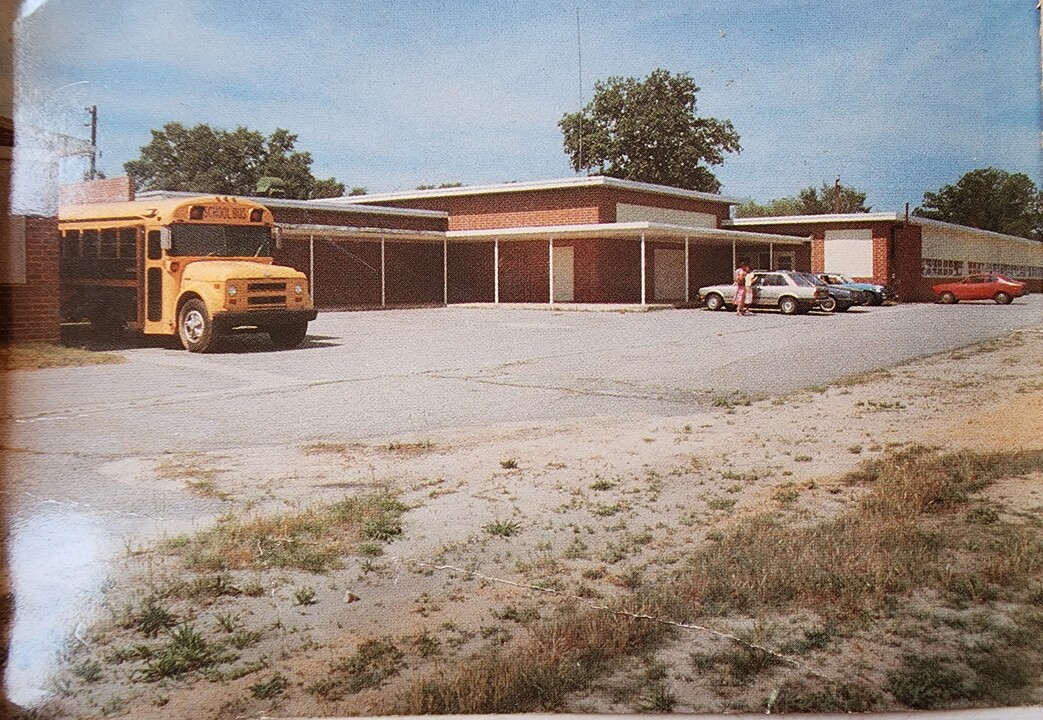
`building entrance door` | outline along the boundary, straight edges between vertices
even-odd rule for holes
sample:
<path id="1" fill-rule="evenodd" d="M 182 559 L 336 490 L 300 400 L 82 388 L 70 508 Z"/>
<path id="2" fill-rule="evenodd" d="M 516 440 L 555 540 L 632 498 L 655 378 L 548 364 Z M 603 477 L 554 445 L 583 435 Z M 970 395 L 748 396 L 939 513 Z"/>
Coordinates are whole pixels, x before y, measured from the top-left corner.
<path id="1" fill-rule="evenodd" d="M 574 248 L 570 246 L 554 246 L 553 251 L 553 302 L 574 302 Z"/>
<path id="2" fill-rule="evenodd" d="M 684 265 L 684 250 L 673 248 L 656 248 L 653 253 L 654 291 L 654 300 L 658 302 L 665 302 L 680 301 L 684 299 L 685 288 Z"/>

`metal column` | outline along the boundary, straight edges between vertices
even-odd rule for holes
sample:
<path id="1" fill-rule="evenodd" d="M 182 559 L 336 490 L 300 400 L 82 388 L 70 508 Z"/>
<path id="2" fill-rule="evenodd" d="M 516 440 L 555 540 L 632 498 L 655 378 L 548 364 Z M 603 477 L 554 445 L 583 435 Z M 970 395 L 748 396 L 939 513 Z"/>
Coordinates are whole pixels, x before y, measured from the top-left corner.
<path id="1" fill-rule="evenodd" d="M 494 239 L 494 303 L 499 305 L 499 250 L 498 239 Z"/>
<path id="2" fill-rule="evenodd" d="M 386 275 L 385 252 L 385 238 L 381 237 L 380 249 L 381 251 L 381 308 L 386 307 Z"/>
<path id="3" fill-rule="evenodd" d="M 690 263 L 689 238 L 686 234 L 685 239 L 684 269 L 685 267 L 685 301 L 686 303 L 690 302 L 690 281 L 689 277 L 690 273 Z"/>
<path id="4" fill-rule="evenodd" d="M 769 244 L 769 265 L 768 270 L 774 270 L 774 261 L 773 246 L 773 242 Z"/>
<path id="5" fill-rule="evenodd" d="M 554 269 L 554 250 L 553 237 L 550 235 L 548 239 L 549 243 L 549 304 L 554 304 L 554 277 L 553 273 Z"/>
<path id="6" fill-rule="evenodd" d="M 640 238 L 641 260 L 641 281 L 640 285 L 641 299 L 641 305 L 646 305 L 646 241 L 645 234 L 643 231 Z"/>

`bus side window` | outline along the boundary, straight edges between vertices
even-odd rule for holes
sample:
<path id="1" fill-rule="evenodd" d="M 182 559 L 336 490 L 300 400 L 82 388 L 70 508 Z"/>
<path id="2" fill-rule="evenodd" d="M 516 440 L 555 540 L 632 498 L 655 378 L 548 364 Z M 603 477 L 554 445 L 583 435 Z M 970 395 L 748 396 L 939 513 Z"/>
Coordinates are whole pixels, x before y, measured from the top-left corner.
<path id="1" fill-rule="evenodd" d="M 124 228 L 119 231 L 119 242 L 118 253 L 120 258 L 125 259 L 136 259 L 137 235 L 137 228 Z"/>
<path id="2" fill-rule="evenodd" d="M 99 257 L 105 259 L 117 258 L 117 231 L 114 229 L 103 229 L 100 234 L 100 238 Z"/>
<path id="3" fill-rule="evenodd" d="M 85 230 L 82 234 L 81 256 L 85 258 L 98 258 L 98 231 L 94 230 Z"/>
<path id="4" fill-rule="evenodd" d="M 152 230 L 148 232 L 147 243 L 147 258 L 150 260 L 158 260 L 162 258 L 161 233 L 157 230 Z"/>
<path id="5" fill-rule="evenodd" d="M 61 249 L 61 256 L 65 258 L 78 258 L 80 255 L 80 234 L 78 230 L 67 230 L 63 235 Z"/>

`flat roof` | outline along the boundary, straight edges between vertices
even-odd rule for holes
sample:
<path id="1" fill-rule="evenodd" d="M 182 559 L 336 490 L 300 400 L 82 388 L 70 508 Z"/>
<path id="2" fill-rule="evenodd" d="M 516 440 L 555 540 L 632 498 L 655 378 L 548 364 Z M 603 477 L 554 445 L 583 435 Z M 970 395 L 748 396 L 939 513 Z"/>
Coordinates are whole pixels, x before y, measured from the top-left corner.
<path id="1" fill-rule="evenodd" d="M 754 226 L 778 226 L 833 223 L 858 224 L 877 222 L 907 223 L 926 227 L 933 227 L 998 239 L 1043 246 L 1043 243 L 1030 239 L 932 219 L 914 215 L 907 216 L 903 213 L 879 213 L 868 213 L 826 214 L 737 218 L 725 221 L 726 225 L 739 227 Z"/>
<path id="2" fill-rule="evenodd" d="M 649 183 L 625 180 L 604 176 L 581 176 L 568 178 L 529 181 L 484 185 L 477 185 L 350 196 L 322 200 L 342 205 L 350 205 L 376 203 L 390 201 L 431 198 L 482 195 L 515 192 L 525 192 L 582 187 L 607 187 L 735 205 L 740 201 L 715 194 Z"/>
<path id="3" fill-rule="evenodd" d="M 487 241 L 497 239 L 509 240 L 597 238 L 614 237 L 637 239 L 643 234 L 650 240 L 682 242 L 685 238 L 707 241 L 717 244 L 740 243 L 798 245 L 809 242 L 810 238 L 788 235 L 780 235 L 724 229 L 684 226 L 641 221 L 639 222 L 538 226 L 492 229 L 447 231 L 446 239 L 457 241 Z"/>
<path id="4" fill-rule="evenodd" d="M 336 212 L 354 212 L 395 216 L 402 216 L 436 218 L 448 218 L 448 213 L 441 211 L 404 208 L 370 206 L 360 207 L 339 203 L 331 203 L 328 199 L 302 200 L 268 197 L 242 196 L 233 196 L 261 204 L 271 208 L 279 207 L 306 210 L 326 210 Z M 136 199 L 169 199 L 191 197 L 199 197 L 200 193 L 177 191 L 154 190 L 138 193 Z"/>

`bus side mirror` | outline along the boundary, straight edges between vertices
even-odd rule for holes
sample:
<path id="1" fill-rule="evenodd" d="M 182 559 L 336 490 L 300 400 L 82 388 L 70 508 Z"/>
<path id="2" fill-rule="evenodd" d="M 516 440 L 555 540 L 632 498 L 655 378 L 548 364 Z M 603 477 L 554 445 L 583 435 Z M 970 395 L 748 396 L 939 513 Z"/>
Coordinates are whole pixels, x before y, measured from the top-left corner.
<path id="1" fill-rule="evenodd" d="M 272 228 L 275 244 L 276 249 L 282 249 L 283 233 L 283 228 L 277 225 Z"/>
<path id="2" fill-rule="evenodd" d="M 166 227 L 160 228 L 160 245 L 163 250 L 170 250 L 172 246 L 171 233 L 170 228 Z"/>

